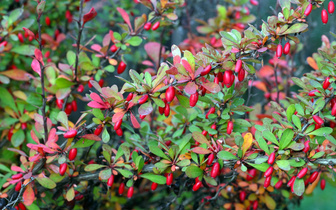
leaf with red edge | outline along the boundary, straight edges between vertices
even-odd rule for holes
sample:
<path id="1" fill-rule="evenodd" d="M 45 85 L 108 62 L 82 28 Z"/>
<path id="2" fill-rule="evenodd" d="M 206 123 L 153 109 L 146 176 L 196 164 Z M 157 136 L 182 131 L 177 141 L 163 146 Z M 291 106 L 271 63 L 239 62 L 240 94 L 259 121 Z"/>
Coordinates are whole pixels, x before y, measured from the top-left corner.
<path id="1" fill-rule="evenodd" d="M 23 156 L 28 157 L 23 151 L 17 149 L 11 148 L 6 149 L 13 152 L 16 152 Z"/>
<path id="2" fill-rule="evenodd" d="M 139 107 L 138 111 L 140 115 L 146 115 L 150 114 L 153 110 L 153 108 L 151 102 L 146 102 L 148 103 L 143 104 Z"/>
<path id="3" fill-rule="evenodd" d="M 35 35 L 32 31 L 27 28 L 23 27 L 22 29 L 29 35 L 27 36 L 31 36 L 35 37 Z"/>
<path id="4" fill-rule="evenodd" d="M 41 75 L 41 69 L 40 64 L 37 59 L 33 59 L 32 63 L 31 64 L 32 69 L 37 73 L 38 73 L 40 77 Z"/>
<path id="5" fill-rule="evenodd" d="M 193 82 L 188 82 L 184 89 L 186 93 L 192 95 L 192 94 L 196 93 L 198 86 Z"/>
<path id="6" fill-rule="evenodd" d="M 192 135 L 195 141 L 196 141 L 202 144 L 205 143 L 208 147 L 212 147 L 211 146 L 209 142 L 203 134 L 199 132 L 196 131 L 192 133 Z"/>
<path id="7" fill-rule="evenodd" d="M 13 171 L 24 173 L 23 169 L 22 168 L 18 166 L 12 165 L 11 168 L 12 172 Z"/>
<path id="8" fill-rule="evenodd" d="M 115 123 L 124 117 L 124 116 L 126 112 L 127 111 L 123 111 L 121 112 L 115 113 L 112 118 L 112 122 Z"/>
<path id="9" fill-rule="evenodd" d="M 159 58 L 161 46 L 160 43 L 154 42 L 148 42 L 148 43 L 144 45 L 144 48 L 148 55 L 154 62 L 157 68 L 159 65 Z M 162 48 L 161 54 L 164 54 L 165 52 L 164 48 Z"/>
<path id="10" fill-rule="evenodd" d="M 221 89 L 219 85 L 213 82 L 207 82 L 209 83 L 205 83 L 204 82 L 203 87 L 212 93 L 218 93 L 220 90 Z"/>
<path id="11" fill-rule="evenodd" d="M 102 47 L 98 44 L 93 44 L 91 47 L 91 49 L 96 51 L 99 52 L 100 52 L 100 51 Z"/>
<path id="12" fill-rule="evenodd" d="M 99 136 L 92 134 L 87 134 L 82 136 L 81 137 L 81 138 L 88 139 L 88 140 L 101 141 L 101 138 Z"/>
<path id="13" fill-rule="evenodd" d="M 92 100 L 102 104 L 104 104 L 104 102 L 98 94 L 94 92 L 93 91 L 90 95 L 90 96 Z"/>
<path id="14" fill-rule="evenodd" d="M 83 19 L 83 24 L 84 24 L 89 21 L 90 21 L 97 16 L 97 14 L 96 10 L 92 7 L 88 13 L 84 14 Z"/>
<path id="15" fill-rule="evenodd" d="M 209 154 L 212 152 L 210 150 L 200 147 L 196 147 L 192 149 L 193 152 L 199 154 Z"/>
<path id="16" fill-rule="evenodd" d="M 14 80 L 21 81 L 27 81 L 31 78 L 29 77 L 33 77 L 33 76 L 26 72 L 27 71 L 16 69 L 12 69 L 14 70 L 9 70 L 0 72 L 0 74 L 4 75 Z"/>
<path id="17" fill-rule="evenodd" d="M 41 51 L 40 50 L 36 48 L 34 51 L 35 58 L 39 61 L 40 61 L 40 64 L 41 62 L 43 66 L 44 64 L 43 59 L 43 55 Z"/>
<path id="18" fill-rule="evenodd" d="M 133 125 L 133 127 L 137 129 L 140 128 L 140 124 L 139 123 L 133 114 L 132 112 L 131 114 L 131 121 Z"/>
<path id="19" fill-rule="evenodd" d="M 30 206 L 34 201 L 35 197 L 34 191 L 30 183 L 29 185 L 27 185 L 23 194 L 23 202 L 26 206 Z"/>
<path id="20" fill-rule="evenodd" d="M 126 12 L 126 11 L 119 7 L 117 7 L 118 12 L 120 13 L 122 17 L 129 27 L 131 31 L 132 33 L 133 31 L 132 25 L 131 25 L 129 16 Z"/>
<path id="21" fill-rule="evenodd" d="M 107 107 L 103 104 L 101 104 L 95 101 L 92 101 L 87 104 L 87 105 L 92 108 L 96 108 L 103 109 Z"/>
<path id="22" fill-rule="evenodd" d="M 194 71 L 193 71 L 191 66 L 187 60 L 183 59 L 182 60 L 182 64 L 184 68 L 185 68 L 187 72 L 189 72 L 190 75 L 193 80 L 194 78 Z"/>

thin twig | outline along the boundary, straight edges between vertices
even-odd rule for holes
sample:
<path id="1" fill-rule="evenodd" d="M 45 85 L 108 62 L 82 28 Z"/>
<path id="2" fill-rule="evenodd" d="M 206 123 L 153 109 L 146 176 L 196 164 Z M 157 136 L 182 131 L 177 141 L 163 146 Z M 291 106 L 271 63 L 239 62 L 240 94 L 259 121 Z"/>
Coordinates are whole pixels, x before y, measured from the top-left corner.
<path id="1" fill-rule="evenodd" d="M 78 80 L 77 79 L 78 65 L 79 60 L 80 46 L 81 37 L 84 26 L 82 22 L 82 18 L 83 8 L 84 0 L 80 0 L 80 7 L 79 16 L 78 25 L 79 29 L 78 34 L 76 46 L 76 55 L 75 66 L 74 81 Z"/>

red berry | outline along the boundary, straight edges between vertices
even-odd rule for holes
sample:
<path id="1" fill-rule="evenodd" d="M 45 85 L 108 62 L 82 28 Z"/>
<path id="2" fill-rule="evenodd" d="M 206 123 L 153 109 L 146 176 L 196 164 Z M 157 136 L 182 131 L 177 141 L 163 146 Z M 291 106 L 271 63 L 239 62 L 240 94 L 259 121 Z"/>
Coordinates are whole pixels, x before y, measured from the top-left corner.
<path id="1" fill-rule="evenodd" d="M 71 103 L 67 103 L 64 111 L 67 115 L 70 115 L 73 109 L 73 108 Z"/>
<path id="2" fill-rule="evenodd" d="M 166 181 L 166 183 L 169 187 L 173 182 L 173 173 L 169 173 L 167 176 Z"/>
<path id="3" fill-rule="evenodd" d="M 280 44 L 277 45 L 276 53 L 276 57 L 280 58 L 282 55 L 282 45 Z"/>
<path id="4" fill-rule="evenodd" d="M 139 115 L 139 117 L 141 120 L 145 120 L 143 119 L 148 115 Z"/>
<path id="5" fill-rule="evenodd" d="M 309 182 L 312 183 L 317 179 L 319 173 L 320 172 L 316 171 L 312 173 L 309 178 Z"/>
<path id="6" fill-rule="evenodd" d="M 301 178 L 305 176 L 308 170 L 308 168 L 304 168 L 300 170 L 297 175 L 297 178 L 301 179 Z"/>
<path id="7" fill-rule="evenodd" d="M 154 23 L 152 27 L 153 32 L 154 31 L 158 29 L 160 25 L 160 21 L 159 21 L 155 23 Z"/>
<path id="8" fill-rule="evenodd" d="M 24 204 L 23 203 L 19 203 L 18 206 L 20 210 L 26 210 L 26 208 Z"/>
<path id="9" fill-rule="evenodd" d="M 240 81 L 240 82 L 244 80 L 245 76 L 245 70 L 244 69 L 240 69 L 240 71 L 238 73 L 238 81 Z"/>
<path id="10" fill-rule="evenodd" d="M 151 190 L 154 191 L 157 189 L 158 185 L 157 183 L 153 182 L 151 186 Z"/>
<path id="11" fill-rule="evenodd" d="M 237 73 L 241 70 L 242 66 L 242 62 L 239 58 L 239 60 L 237 60 L 235 67 L 235 72 Z"/>
<path id="12" fill-rule="evenodd" d="M 268 177 L 272 175 L 273 171 L 274 168 L 271 166 L 265 171 L 264 176 L 264 177 Z"/>
<path id="13" fill-rule="evenodd" d="M 17 174 L 16 174 L 12 176 L 13 181 L 14 180 L 19 179 L 23 177 L 23 174 L 21 173 Z"/>
<path id="14" fill-rule="evenodd" d="M 207 165 L 211 165 L 214 160 L 215 157 L 213 153 L 212 153 L 208 156 Z"/>
<path id="15" fill-rule="evenodd" d="M 322 118 L 317 115 L 314 115 L 313 118 L 315 122 L 319 125 L 322 125 L 324 122 Z"/>
<path id="16" fill-rule="evenodd" d="M 21 181 L 17 183 L 15 187 L 15 191 L 18 192 L 21 190 L 22 182 Z"/>
<path id="17" fill-rule="evenodd" d="M 276 189 L 280 189 L 283 183 L 281 179 L 275 184 L 274 188 L 275 187 Z"/>
<path id="18" fill-rule="evenodd" d="M 256 0 L 250 0 L 250 2 L 252 5 L 256 6 L 260 3 Z"/>
<path id="19" fill-rule="evenodd" d="M 68 156 L 69 160 L 72 161 L 76 158 L 77 154 L 77 148 L 74 148 L 70 150 Z"/>
<path id="20" fill-rule="evenodd" d="M 216 124 L 213 124 L 213 126 L 212 124 L 210 128 L 216 130 L 217 128 Z M 210 136 L 212 136 L 211 133 Z"/>
<path id="21" fill-rule="evenodd" d="M 264 188 L 268 188 L 266 187 L 270 186 L 272 176 L 268 176 L 268 178 L 267 176 L 264 182 Z"/>
<path id="22" fill-rule="evenodd" d="M 245 202 L 244 201 L 246 197 L 246 192 L 245 191 L 241 191 L 239 194 L 239 198 L 241 202 Z"/>
<path id="23" fill-rule="evenodd" d="M 133 99 L 133 95 L 135 95 L 131 92 L 132 93 L 129 93 L 126 99 L 127 102 L 131 101 Z"/>
<path id="24" fill-rule="evenodd" d="M 63 134 L 64 136 L 64 138 L 72 138 L 76 136 L 77 134 L 77 130 L 70 130 Z"/>
<path id="25" fill-rule="evenodd" d="M 147 22 L 144 26 L 144 29 L 148 31 L 149 30 L 151 29 L 152 23 L 151 22 Z"/>
<path id="26" fill-rule="evenodd" d="M 62 109 L 63 108 L 64 100 L 60 99 L 56 99 L 56 104 L 59 109 Z"/>
<path id="27" fill-rule="evenodd" d="M 218 72 L 217 77 L 219 81 L 219 82 L 223 82 L 223 73 L 222 72 Z"/>
<path id="28" fill-rule="evenodd" d="M 317 90 L 313 90 L 309 92 L 308 95 L 312 97 L 317 95 L 314 93 L 319 93 L 321 92 Z"/>
<path id="29" fill-rule="evenodd" d="M 84 91 L 84 86 L 81 84 L 80 84 L 77 89 L 78 92 L 81 93 Z"/>
<path id="30" fill-rule="evenodd" d="M 117 72 L 118 74 L 122 74 L 125 70 L 127 66 L 123 61 L 121 61 L 118 66 L 117 68 Z"/>
<path id="31" fill-rule="evenodd" d="M 60 165 L 59 168 L 59 173 L 62 177 L 64 175 L 67 169 L 67 163 L 64 163 Z"/>
<path id="32" fill-rule="evenodd" d="M 20 42 L 23 43 L 24 41 L 23 35 L 21 33 L 17 33 L 19 34 L 17 35 Z"/>
<path id="33" fill-rule="evenodd" d="M 321 14 L 321 18 L 323 23 L 326 24 L 328 21 L 328 14 L 326 10 L 324 9 L 322 9 Z"/>
<path id="34" fill-rule="evenodd" d="M 309 142 L 311 141 L 307 140 L 304 144 L 304 147 L 303 152 L 306 153 L 309 151 L 310 147 Z"/>
<path id="35" fill-rule="evenodd" d="M 208 67 L 207 65 L 201 73 L 201 76 L 205 76 L 206 75 L 210 72 L 212 68 L 211 65 L 208 65 Z"/>
<path id="36" fill-rule="evenodd" d="M 250 169 L 246 172 L 248 172 L 246 179 L 248 181 L 252 181 L 250 180 L 254 179 L 255 175 L 256 177 L 257 170 L 253 168 L 254 169 Z"/>
<path id="37" fill-rule="evenodd" d="M 223 81 L 224 84 L 227 85 L 231 83 L 233 72 L 230 70 L 228 70 L 224 72 Z"/>
<path id="38" fill-rule="evenodd" d="M 173 100 L 175 96 L 175 88 L 173 86 L 169 86 L 166 91 L 165 95 L 167 102 L 169 102 L 173 101 Z"/>
<path id="39" fill-rule="evenodd" d="M 287 186 L 290 187 L 294 184 L 296 177 L 297 176 L 294 176 L 288 181 Z"/>
<path id="40" fill-rule="evenodd" d="M 71 104 L 72 108 L 73 111 L 76 112 L 78 107 L 77 108 L 77 103 L 75 99 L 74 99 Z"/>
<path id="41" fill-rule="evenodd" d="M 333 14 L 335 10 L 335 6 L 333 1 L 329 1 L 328 6 L 328 12 L 331 14 Z"/>
<path id="42" fill-rule="evenodd" d="M 98 136 L 100 135 L 103 129 L 103 127 L 104 126 L 100 125 L 95 129 L 94 134 Z"/>
<path id="43" fill-rule="evenodd" d="M 208 117 L 210 114 L 214 114 L 216 110 L 215 107 L 211 107 L 206 115 L 206 119 L 208 119 Z"/>
<path id="44" fill-rule="evenodd" d="M 193 186 L 192 190 L 195 191 L 199 190 L 200 186 L 201 188 L 202 182 L 198 181 L 199 182 L 196 182 Z"/>
<path id="45" fill-rule="evenodd" d="M 331 78 L 328 77 L 324 80 L 323 85 L 324 90 L 328 89 L 328 88 L 330 84 L 329 79 Z"/>
<path id="46" fill-rule="evenodd" d="M 195 94 L 190 95 L 190 102 L 189 100 L 190 107 L 194 107 L 197 103 L 199 95 L 198 92 L 193 93 Z"/>
<path id="47" fill-rule="evenodd" d="M 218 175 L 220 169 L 220 165 L 217 161 L 212 167 L 211 172 L 211 176 L 212 178 L 216 178 Z"/>
<path id="48" fill-rule="evenodd" d="M 320 186 L 321 190 L 324 190 L 326 185 L 326 183 L 325 179 L 322 179 L 320 183 Z"/>
<path id="49" fill-rule="evenodd" d="M 255 200 L 253 203 L 252 208 L 253 210 L 257 210 L 258 208 L 258 200 Z"/>
<path id="50" fill-rule="evenodd" d="M 100 79 L 98 83 L 100 87 L 102 87 L 104 83 L 104 80 L 102 79 Z"/>
<path id="51" fill-rule="evenodd" d="M 128 189 L 127 196 L 128 198 L 132 198 L 134 191 L 134 187 L 132 186 Z"/>
<path id="52" fill-rule="evenodd" d="M 275 160 L 275 154 L 273 151 L 273 154 L 272 152 L 268 158 L 268 163 L 269 165 L 273 165 L 273 164 Z"/>
<path id="53" fill-rule="evenodd" d="M 219 78 L 217 77 L 214 78 L 214 83 L 219 84 Z"/>
<path id="54" fill-rule="evenodd" d="M 23 122 L 25 123 L 21 123 L 21 129 L 24 130 L 27 128 L 27 123 Z"/>
<path id="55" fill-rule="evenodd" d="M 148 99 L 148 94 L 146 94 L 142 96 L 138 101 L 139 104 L 144 104 Z"/>
<path id="56" fill-rule="evenodd" d="M 232 133 L 233 129 L 234 126 L 232 121 L 229 121 L 227 127 L 227 134 L 230 135 Z"/>
<path id="57" fill-rule="evenodd" d="M 95 79 L 92 77 L 91 77 L 88 83 L 88 87 L 90 88 L 94 87 L 93 86 L 90 81 Z"/>
<path id="58" fill-rule="evenodd" d="M 14 129 L 12 126 L 9 130 L 8 135 L 8 139 L 10 142 L 13 135 L 13 131 Z"/>
<path id="59" fill-rule="evenodd" d="M 168 104 L 167 103 L 164 109 L 164 113 L 167 118 L 170 114 L 170 105 Z"/>
<path id="60" fill-rule="evenodd" d="M 114 53 L 115 52 L 119 49 L 118 48 L 115 44 L 111 46 L 110 51 Z"/>
<path id="61" fill-rule="evenodd" d="M 45 18 L 45 22 L 47 26 L 50 26 L 51 22 L 49 17 L 47 15 Z"/>
<path id="62" fill-rule="evenodd" d="M 29 39 L 29 43 L 30 42 L 34 40 L 34 36 L 29 36 L 28 41 Z"/>
<path id="63" fill-rule="evenodd" d="M 114 175 L 112 174 L 107 181 L 107 186 L 112 187 L 112 186 L 114 182 Z"/>
<path id="64" fill-rule="evenodd" d="M 122 195 L 124 191 L 125 185 L 125 184 L 126 183 L 122 182 L 119 187 L 118 191 L 119 195 Z"/>
<path id="65" fill-rule="evenodd" d="M 306 9 L 304 13 L 305 16 L 307 16 L 311 13 L 312 9 L 312 4 L 309 4 Z"/>
<path id="66" fill-rule="evenodd" d="M 122 136 L 123 134 L 123 132 L 121 128 L 120 127 L 117 131 L 116 129 L 116 133 L 118 136 Z"/>
<path id="67" fill-rule="evenodd" d="M 208 133 L 206 130 L 203 130 L 202 133 L 202 135 L 206 136 Z"/>
<path id="68" fill-rule="evenodd" d="M 119 129 L 121 126 L 123 120 L 121 119 L 117 121 L 114 125 L 114 129 L 115 131 Z"/>
<path id="69" fill-rule="evenodd" d="M 288 41 L 284 46 L 283 51 L 283 52 L 285 55 L 289 54 L 291 45 L 290 44 Z"/>

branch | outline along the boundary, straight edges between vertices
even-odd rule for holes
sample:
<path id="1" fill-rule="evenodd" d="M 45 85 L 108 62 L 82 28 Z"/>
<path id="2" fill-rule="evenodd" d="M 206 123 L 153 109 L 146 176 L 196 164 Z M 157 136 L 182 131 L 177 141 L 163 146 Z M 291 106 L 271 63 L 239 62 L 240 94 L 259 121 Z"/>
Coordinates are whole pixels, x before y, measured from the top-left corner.
<path id="1" fill-rule="evenodd" d="M 76 46 L 77 47 L 76 52 L 75 69 L 74 77 L 74 81 L 78 80 L 77 79 L 78 65 L 79 60 L 80 46 L 81 37 L 83 29 L 84 26 L 82 22 L 82 18 L 83 8 L 84 0 L 80 0 L 80 5 L 79 16 L 78 25 L 79 29 L 78 34 Z"/>

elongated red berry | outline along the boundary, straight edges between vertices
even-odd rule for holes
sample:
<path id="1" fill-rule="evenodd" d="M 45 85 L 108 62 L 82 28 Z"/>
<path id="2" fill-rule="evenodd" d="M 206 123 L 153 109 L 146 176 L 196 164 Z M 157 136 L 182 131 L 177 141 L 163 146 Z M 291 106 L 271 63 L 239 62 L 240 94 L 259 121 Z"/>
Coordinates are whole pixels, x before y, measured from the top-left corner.
<path id="1" fill-rule="evenodd" d="M 67 103 L 64 111 L 67 115 L 70 115 L 73 109 L 73 108 L 71 103 Z"/>
<path id="2" fill-rule="evenodd" d="M 206 75 L 210 72 L 212 67 L 210 66 L 212 65 L 209 65 L 205 67 L 201 73 L 201 76 L 205 76 Z"/>
<path id="3" fill-rule="evenodd" d="M 223 82 L 223 72 L 218 72 L 217 76 L 216 77 L 218 78 L 219 82 Z"/>
<path id="4" fill-rule="evenodd" d="M 168 104 L 167 103 L 164 109 L 164 113 L 167 118 L 170 114 L 170 105 Z"/>
<path id="5" fill-rule="evenodd" d="M 15 187 L 15 191 L 18 192 L 21 190 L 22 182 L 21 181 L 17 183 Z"/>
<path id="6" fill-rule="evenodd" d="M 158 185 L 157 183 L 153 182 L 151 186 L 151 190 L 154 191 L 157 189 Z"/>
<path id="7" fill-rule="evenodd" d="M 59 167 L 59 173 L 62 177 L 64 175 L 66 171 L 68 166 L 67 167 L 67 163 L 62 163 Z"/>
<path id="8" fill-rule="evenodd" d="M 159 21 L 155 23 L 154 23 L 152 27 L 153 32 L 154 31 L 157 30 L 160 26 L 160 21 Z"/>
<path id="9" fill-rule="evenodd" d="M 78 92 L 81 93 L 84 91 L 84 86 L 81 84 L 80 84 L 77 89 Z"/>
<path id="10" fill-rule="evenodd" d="M 23 43 L 24 41 L 23 35 L 21 33 L 17 33 L 19 34 L 17 35 L 20 42 Z"/>
<path id="11" fill-rule="evenodd" d="M 260 3 L 256 0 L 250 0 L 250 2 L 252 5 L 256 6 Z"/>
<path id="12" fill-rule="evenodd" d="M 312 4 L 309 4 L 306 9 L 304 13 L 304 14 L 306 17 L 311 13 L 312 9 Z"/>
<path id="13" fill-rule="evenodd" d="M 272 175 L 273 171 L 274 168 L 271 166 L 265 171 L 264 176 L 264 177 L 268 177 Z"/>
<path id="14" fill-rule="evenodd" d="M 311 141 L 307 140 L 304 144 L 304 147 L 303 152 L 306 153 L 309 151 L 310 147 L 309 142 Z"/>
<path id="15" fill-rule="evenodd" d="M 220 170 L 220 165 L 217 161 L 215 164 L 214 162 L 214 166 L 213 164 L 211 171 L 211 174 L 210 174 L 212 178 L 216 178 L 217 177 Z"/>
<path id="16" fill-rule="evenodd" d="M 317 179 L 319 173 L 320 172 L 316 171 L 312 173 L 309 178 L 309 182 L 311 183 L 315 182 L 316 178 Z"/>
<path id="17" fill-rule="evenodd" d="M 169 86 L 166 91 L 165 95 L 167 102 L 169 102 L 173 101 L 173 100 L 175 97 L 175 88 L 173 86 Z"/>
<path id="18" fill-rule="evenodd" d="M 118 48 L 115 44 L 110 47 L 110 51 L 113 53 L 117 51 L 118 49 Z"/>
<path id="19" fill-rule="evenodd" d="M 139 117 L 141 120 L 145 120 L 143 119 L 148 115 L 139 115 Z"/>
<path id="20" fill-rule="evenodd" d="M 202 185 L 202 182 L 198 181 L 199 182 L 196 182 L 193 186 L 192 190 L 195 191 L 199 190 Z"/>
<path id="21" fill-rule="evenodd" d="M 276 57 L 280 58 L 282 55 L 282 45 L 280 44 L 277 45 L 276 53 Z"/>
<path id="22" fill-rule="evenodd" d="M 72 109 L 75 113 L 76 112 L 78 108 L 77 105 L 77 101 L 75 99 L 71 102 L 72 108 Z"/>
<path id="23" fill-rule="evenodd" d="M 104 83 L 104 80 L 102 79 L 100 79 L 98 83 L 100 87 L 102 87 Z"/>
<path id="24" fill-rule="evenodd" d="M 232 133 L 234 125 L 232 121 L 229 121 L 227 127 L 227 134 L 230 135 Z"/>
<path id="25" fill-rule="evenodd" d="M 63 108 L 64 100 L 60 99 L 56 99 L 56 104 L 59 109 L 62 109 Z"/>
<path id="26" fill-rule="evenodd" d="M 301 179 L 301 178 L 305 176 L 308 170 L 308 168 L 304 167 L 306 168 L 301 169 L 297 175 L 297 178 Z"/>
<path id="27" fill-rule="evenodd" d="M 123 135 L 123 131 L 120 127 L 117 131 L 116 129 L 116 133 L 118 136 L 122 136 Z"/>
<path id="28" fill-rule="evenodd" d="M 245 191 L 241 191 L 239 194 L 239 198 L 241 202 L 245 202 L 244 201 L 246 197 L 246 192 Z"/>
<path id="29" fill-rule="evenodd" d="M 224 72 L 223 81 L 224 84 L 227 85 L 231 83 L 233 72 L 230 70 L 228 70 Z"/>
<path id="30" fill-rule="evenodd" d="M 244 80 L 245 76 L 245 71 L 243 68 L 239 70 L 241 71 L 238 72 L 238 81 L 240 81 L 240 82 Z"/>
<path id="31" fill-rule="evenodd" d="M 69 160 L 72 161 L 76 158 L 77 154 L 77 148 L 74 148 L 70 150 L 68 156 Z"/>
<path id="32" fill-rule="evenodd" d="M 264 184 L 264 188 L 268 188 L 266 187 L 270 186 L 272 176 L 269 176 L 265 178 Z"/>
<path id="33" fill-rule="evenodd" d="M 112 187 L 112 186 L 114 182 L 114 175 L 112 174 L 107 181 L 107 186 Z"/>
<path id="34" fill-rule="evenodd" d="M 121 119 L 117 121 L 114 125 L 114 129 L 115 131 L 119 129 L 121 127 L 122 123 L 123 120 Z"/>
<path id="35" fill-rule="evenodd" d="M 13 181 L 14 180 L 19 179 L 23 177 L 23 174 L 21 173 L 19 173 L 12 176 Z"/>
<path id="36" fill-rule="evenodd" d="M 259 205 L 258 200 L 255 200 L 253 203 L 252 208 L 253 210 L 257 210 L 258 208 L 258 203 Z"/>
<path id="37" fill-rule="evenodd" d="M 22 210 L 26 210 L 26 208 L 24 204 L 23 203 L 19 203 L 18 206 L 19 209 Z"/>
<path id="38" fill-rule="evenodd" d="M 148 94 L 146 94 L 142 96 L 138 101 L 139 104 L 143 104 L 147 101 L 148 97 Z"/>
<path id="39" fill-rule="evenodd" d="M 144 29 L 148 31 L 149 30 L 151 29 L 152 23 L 151 22 L 147 22 L 144 26 Z"/>
<path id="40" fill-rule="evenodd" d="M 202 133 L 202 135 L 206 136 L 208 133 L 206 130 L 203 130 Z"/>
<path id="41" fill-rule="evenodd" d="M 335 10 L 335 6 L 333 1 L 329 1 L 328 6 L 328 10 L 329 14 L 333 14 Z"/>
<path id="42" fill-rule="evenodd" d="M 239 60 L 237 60 L 235 67 L 235 72 L 237 73 L 241 70 L 242 66 L 242 62 L 239 58 Z"/>
<path id="43" fill-rule="evenodd" d="M 284 46 L 283 51 L 283 52 L 285 55 L 289 54 L 291 45 L 290 44 L 288 41 Z"/>
<path id="44" fill-rule="evenodd" d="M 122 74 L 125 70 L 127 66 L 126 63 L 125 63 L 122 61 L 121 60 L 117 68 L 117 72 L 118 74 Z"/>
<path id="45" fill-rule="evenodd" d="M 287 186 L 290 187 L 294 184 L 296 177 L 297 176 L 294 176 L 288 181 Z"/>
<path id="46" fill-rule="evenodd" d="M 8 140 L 11 141 L 11 139 L 14 133 L 13 132 L 14 128 L 12 126 L 9 130 L 8 135 Z"/>
<path id="47" fill-rule="evenodd" d="M 331 78 L 328 77 L 324 80 L 323 85 L 324 90 L 328 89 L 328 88 L 330 84 L 329 79 Z"/>
<path id="48" fill-rule="evenodd" d="M 51 22 L 49 17 L 47 15 L 45 18 L 45 22 L 47 26 L 50 26 Z"/>
<path id="49" fill-rule="evenodd" d="M 268 161 L 267 161 L 269 165 L 273 165 L 275 160 L 275 154 L 273 151 L 273 154 L 272 152 L 268 158 Z"/>
<path id="50" fill-rule="evenodd" d="M 250 169 L 246 172 L 248 173 L 246 177 L 247 182 L 248 181 L 252 181 L 250 180 L 254 179 L 255 175 L 256 177 L 257 171 L 257 170 L 253 168 L 254 169 Z"/>
<path id="51" fill-rule="evenodd" d="M 104 126 L 100 125 L 95 129 L 94 134 L 98 136 L 100 135 L 103 129 L 103 127 Z"/>
<path id="52" fill-rule="evenodd" d="M 77 130 L 70 130 L 65 133 L 64 134 L 64 138 L 72 138 L 76 136 L 77 134 Z"/>
<path id="53" fill-rule="evenodd" d="M 198 92 L 193 93 L 195 94 L 190 95 L 190 99 L 189 104 L 190 102 L 190 107 L 194 107 L 197 103 L 199 95 Z"/>
<path id="54" fill-rule="evenodd" d="M 321 92 L 317 90 L 313 90 L 309 92 L 308 95 L 312 97 L 317 95 L 314 93 L 319 93 Z"/>
<path id="55" fill-rule="evenodd" d="M 214 160 L 215 157 L 213 153 L 212 153 L 208 156 L 207 165 L 211 165 Z"/>
<path id="56" fill-rule="evenodd" d="M 208 117 L 210 114 L 214 114 L 216 110 L 215 107 L 211 107 L 206 115 L 206 119 L 208 119 Z"/>
<path id="57" fill-rule="evenodd" d="M 214 83 L 219 84 L 219 78 L 217 77 L 214 78 Z"/>
<path id="58" fill-rule="evenodd" d="M 124 191 L 125 185 L 125 183 L 124 182 L 120 183 L 120 185 L 118 191 L 119 195 L 122 195 Z"/>
<path id="59" fill-rule="evenodd" d="M 132 198 L 134 191 L 134 187 L 132 186 L 128 189 L 127 196 L 128 198 Z"/>
<path id="60" fill-rule="evenodd" d="M 322 179 L 320 183 L 320 186 L 321 190 L 324 190 L 326 185 L 326 183 L 325 179 Z"/>
<path id="61" fill-rule="evenodd" d="M 169 187 L 173 182 L 173 173 L 169 173 L 167 176 L 166 181 L 166 183 Z"/>
<path id="62" fill-rule="evenodd" d="M 315 122 L 319 125 L 322 125 L 324 122 L 322 118 L 317 115 L 314 115 L 313 118 Z"/>
<path id="63" fill-rule="evenodd" d="M 132 100 L 134 95 L 132 92 L 130 93 L 129 93 L 126 99 L 127 102 L 128 100 L 128 102 Z"/>
<path id="64" fill-rule="evenodd" d="M 91 80 L 95 80 L 94 79 L 92 76 L 88 82 L 88 87 L 91 88 L 94 86 L 91 84 Z"/>
<path id="65" fill-rule="evenodd" d="M 275 184 L 274 188 L 275 187 L 276 189 L 280 189 L 283 183 L 281 179 Z"/>
<path id="66" fill-rule="evenodd" d="M 328 21 L 328 14 L 326 10 L 324 9 L 322 9 L 321 14 L 321 19 L 324 24 L 326 24 Z"/>

